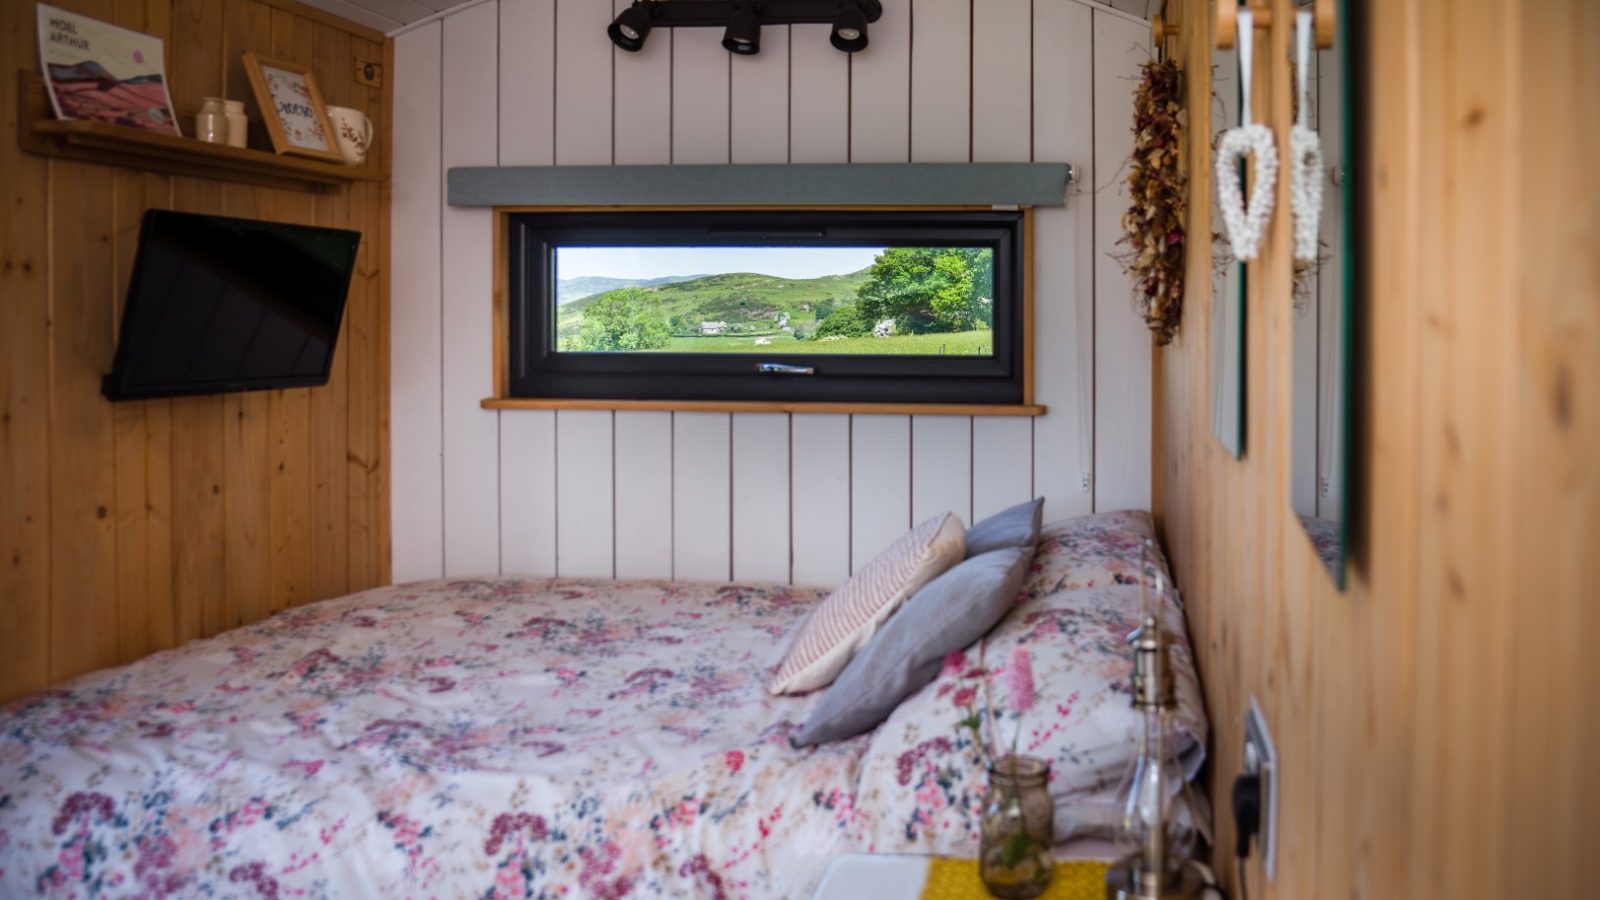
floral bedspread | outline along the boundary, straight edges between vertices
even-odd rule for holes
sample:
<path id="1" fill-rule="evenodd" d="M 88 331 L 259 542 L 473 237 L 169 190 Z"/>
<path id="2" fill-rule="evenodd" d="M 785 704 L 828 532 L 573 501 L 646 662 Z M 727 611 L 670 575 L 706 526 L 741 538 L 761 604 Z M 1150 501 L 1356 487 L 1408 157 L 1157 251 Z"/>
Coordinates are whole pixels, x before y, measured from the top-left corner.
<path id="1" fill-rule="evenodd" d="M 492 578 L 445 580 L 389 587 L 315 604 L 0 707 L 0 896 L 427 897 L 805 897 L 831 857 L 856 850 L 973 853 L 981 785 L 945 677 L 907 701 L 877 733 L 816 748 L 793 750 L 787 741 L 819 697 L 772 697 L 763 687 L 794 629 L 826 591 L 783 586 Z M 1053 529 L 1018 606 L 989 641 L 1030 644 L 1043 698 L 1025 732 L 1025 748 L 1054 759 L 1063 796 L 1096 788 L 1125 761 L 1135 719 L 1128 707 L 1125 632 L 1137 615 L 1137 587 L 1105 586 L 1073 567 L 1100 566 L 1145 518 L 1116 524 L 1094 516 L 1078 521 L 1103 532 L 1080 548 Z M 1204 719 L 1192 697 L 1186 714 L 1203 744 Z"/>

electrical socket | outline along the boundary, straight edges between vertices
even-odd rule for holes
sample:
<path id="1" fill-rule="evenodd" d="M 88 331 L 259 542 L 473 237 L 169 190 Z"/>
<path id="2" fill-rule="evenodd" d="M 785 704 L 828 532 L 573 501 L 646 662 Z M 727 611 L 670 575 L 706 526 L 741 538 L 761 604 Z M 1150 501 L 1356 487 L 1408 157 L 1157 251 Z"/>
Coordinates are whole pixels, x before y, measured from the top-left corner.
<path id="1" fill-rule="evenodd" d="M 1277 780 L 1280 769 L 1277 755 L 1264 714 L 1256 697 L 1252 694 L 1245 721 L 1243 773 L 1259 775 L 1261 796 L 1261 825 L 1258 838 L 1265 876 L 1269 881 L 1275 878 L 1276 829 L 1278 814 L 1278 789 Z"/>

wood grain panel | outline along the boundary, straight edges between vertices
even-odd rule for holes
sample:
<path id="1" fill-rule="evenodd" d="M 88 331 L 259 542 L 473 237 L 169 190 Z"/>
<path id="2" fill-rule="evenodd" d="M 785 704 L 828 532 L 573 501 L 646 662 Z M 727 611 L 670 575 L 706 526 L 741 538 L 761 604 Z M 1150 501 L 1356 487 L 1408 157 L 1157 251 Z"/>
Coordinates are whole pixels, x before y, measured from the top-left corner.
<path id="1" fill-rule="evenodd" d="M 851 516 L 851 572 L 857 571 L 911 527 L 911 474 L 906 463 L 910 456 L 910 418 L 905 416 L 858 415 L 852 417 L 850 482 Z"/>
<path id="2" fill-rule="evenodd" d="M 1235 461 L 1210 435 L 1207 315 L 1212 304 L 1209 228 L 1191 223 L 1184 336 L 1156 355 L 1156 508 L 1187 607 L 1214 728 L 1212 796 L 1223 796 L 1238 768 L 1240 719 L 1252 693 L 1261 697 L 1284 764 L 1278 872 L 1272 883 L 1250 862 L 1250 895 L 1269 898 L 1431 896 L 1474 898 L 1582 895 L 1600 876 L 1600 860 L 1590 850 L 1600 807 L 1600 735 L 1589 686 L 1600 680 L 1600 663 L 1579 647 L 1598 624 L 1585 587 L 1598 575 L 1592 548 L 1600 538 L 1600 485 L 1593 448 L 1600 416 L 1600 323 L 1593 258 L 1600 249 L 1600 219 L 1569 199 L 1595 194 L 1600 130 L 1569 112 L 1600 105 L 1600 77 L 1588 48 L 1600 42 L 1600 18 L 1589 4 L 1567 3 L 1531 12 L 1495 4 L 1408 0 L 1369 9 L 1367 148 L 1352 164 L 1365 172 L 1358 232 L 1365 235 L 1357 348 L 1355 541 L 1348 589 L 1336 592 L 1295 518 L 1290 374 L 1295 364 L 1289 222 L 1281 215 L 1248 274 L 1247 458 Z M 1210 27 L 1205 4 L 1184 4 L 1181 12 L 1192 128 L 1210 134 Z M 1290 124 L 1288 30 L 1272 29 L 1258 58 L 1267 60 L 1255 112 L 1285 142 Z M 1209 178 L 1190 180 L 1190 219 L 1211 209 Z M 1188 147 L 1190 172 L 1210 171 L 1208 142 Z M 1230 817 L 1218 816 L 1219 844 L 1232 845 Z M 1239 883 L 1231 856 L 1215 858 L 1230 884 Z M 1276 0 L 1274 16 L 1289 22 L 1290 2 Z"/>
<path id="3" fill-rule="evenodd" d="M 837 585 L 849 577 L 851 544 L 850 497 L 851 470 L 850 447 L 851 417 L 844 415 L 803 415 L 792 418 L 792 481 L 797 487 L 792 496 L 792 579 L 794 583 L 812 585 Z"/>
<path id="4" fill-rule="evenodd" d="M 557 0 L 501 0 L 499 8 L 499 83 L 517 85 L 517 90 L 499 92 L 499 120 L 500 162 L 504 165 L 551 165 L 555 156 L 555 75 L 554 28 Z"/>
<path id="5" fill-rule="evenodd" d="M 506 573 L 552 576 L 556 573 L 556 413 L 552 411 L 532 411 L 501 418 L 501 464 L 499 540 L 502 571 Z"/>
<path id="6" fill-rule="evenodd" d="M 445 575 L 494 573 L 500 570 L 498 534 L 500 478 L 498 415 L 478 407 L 484 391 L 493 391 L 493 370 L 485 363 L 493 341 L 492 304 L 493 213 L 489 210 L 447 207 L 443 210 L 442 255 L 443 440 L 445 456 L 457 462 L 444 470 L 444 555 Z M 442 166 L 494 164 L 498 151 L 496 93 L 498 70 L 494 55 L 483 50 L 495 45 L 497 8 L 485 3 L 444 19 L 443 52 L 446 58 L 460 61 L 444 70 L 441 91 Z"/>
<path id="7" fill-rule="evenodd" d="M 730 155 L 733 163 L 786 163 L 789 157 L 790 38 L 791 26 L 767 26 L 762 29 L 761 48 L 759 55 L 731 57 L 730 112 Z"/>
<path id="8" fill-rule="evenodd" d="M 9 212 L 0 226 L 0 285 L 7 298 L 0 310 L 0 544 L 0 702 L 49 683 L 258 619 L 280 603 L 300 603 L 376 584 L 388 576 L 388 498 L 372 488 L 388 446 L 377 404 L 387 400 L 380 252 L 368 257 L 352 287 L 350 309 L 370 319 L 361 356 L 343 339 L 329 387 L 310 390 L 109 403 L 100 396 L 99 380 L 109 369 L 144 211 L 162 208 L 362 228 L 371 247 L 387 244 L 385 200 L 376 184 L 342 189 L 314 200 L 307 194 L 28 156 L 7 141 L 0 144 L 0 186 Z M 234 62 L 246 48 L 310 63 L 330 101 L 371 103 L 379 133 L 387 134 L 381 94 L 352 84 L 354 36 L 321 13 L 251 0 L 65 0 L 63 6 L 164 38 L 179 119 L 191 115 L 201 95 L 248 96 Z M 0 12 L 0 39 L 5 57 L 36 67 L 34 5 L 9 3 Z M 8 90 L 0 104 L 8 128 L 17 128 L 16 93 Z M 364 525 L 357 540 L 350 509 L 359 484 Z M 347 463 L 359 439 L 366 462 L 357 476 Z M 371 412 L 358 422 L 350 413 L 353 404 Z"/>
<path id="9" fill-rule="evenodd" d="M 791 476 L 790 416 L 781 414 L 733 416 L 732 423 L 732 570 L 734 580 L 787 583 L 790 579 Z"/>
<path id="10" fill-rule="evenodd" d="M 556 413 L 556 529 L 557 574 L 566 577 L 614 577 L 614 514 L 613 413 L 601 411 L 561 411 Z"/>
<path id="11" fill-rule="evenodd" d="M 973 0 L 918 0 L 913 7 L 910 88 L 910 154 L 912 162 L 964 162 L 970 160 L 973 135 L 971 116 L 972 59 L 971 55 Z M 875 27 L 869 34 L 875 40 L 878 31 Z"/>
<path id="12" fill-rule="evenodd" d="M 967 525 L 972 523 L 972 491 L 974 480 L 972 446 L 973 419 L 965 417 L 944 417 L 914 416 L 911 420 L 911 477 L 912 521 L 919 521 L 943 512 L 955 512 Z"/>
<path id="13" fill-rule="evenodd" d="M 395 105 L 392 200 L 394 273 L 390 302 L 393 312 L 393 357 L 389 375 L 396 401 L 392 413 L 392 452 L 396 489 L 392 500 L 394 577 L 401 581 L 440 576 L 443 571 L 443 478 L 441 300 L 442 173 L 439 141 L 442 25 L 434 23 L 403 34 L 396 40 Z"/>
<path id="14" fill-rule="evenodd" d="M 613 92 L 612 46 L 604 33 L 612 17 L 610 4 L 593 0 L 557 0 L 555 14 L 555 38 L 553 52 L 555 67 L 554 125 L 555 161 L 556 165 L 609 164 L 613 157 L 613 140 L 609 114 Z"/>
<path id="15" fill-rule="evenodd" d="M 672 162 L 680 164 L 714 164 L 730 162 L 731 143 L 730 124 L 731 55 L 720 46 L 721 32 L 713 28 L 691 28 L 674 31 L 672 62 Z"/>
<path id="16" fill-rule="evenodd" d="M 850 162 L 908 162 L 910 151 L 911 16 L 913 4 L 905 3 L 887 7 L 879 21 L 870 26 L 868 49 L 850 57 Z"/>
<path id="17" fill-rule="evenodd" d="M 674 29 L 661 29 L 654 32 L 638 52 L 628 52 L 613 48 L 615 81 L 610 112 L 614 139 L 614 162 L 619 165 L 640 164 L 668 164 L 671 160 L 672 142 Z M 632 0 L 614 0 L 614 11 L 621 12 Z"/>
<path id="18" fill-rule="evenodd" d="M 731 415 L 719 413 L 678 413 L 673 415 L 673 577 L 677 580 L 727 581 L 731 579 L 732 461 Z"/>
<path id="19" fill-rule="evenodd" d="M 619 578 L 671 578 L 673 570 L 673 493 L 674 487 L 673 414 L 668 412 L 618 412 L 615 417 L 616 439 L 615 481 L 616 537 L 616 573 Z"/>
<path id="20" fill-rule="evenodd" d="M 1082 125 L 1092 120 L 1096 91 L 1093 75 L 1093 11 L 1076 3 L 1034 4 L 1033 39 L 1033 156 L 1037 161 L 1070 160 L 1078 173 L 1065 207 L 1034 210 L 1034 400 L 1052 410 L 1034 425 L 1035 491 L 1046 498 L 1045 521 L 1091 512 L 1095 411 L 1093 394 L 1096 351 L 1094 340 L 1095 289 L 1094 238 L 1095 185 L 1099 184 L 1093 150 L 1093 130 Z"/>
<path id="21" fill-rule="evenodd" d="M 791 72 L 787 102 L 790 146 L 789 161 L 795 163 L 835 163 L 848 161 L 849 154 L 851 55 L 838 52 L 828 43 L 831 30 L 829 25 L 807 24 L 790 26 L 790 54 Z"/>

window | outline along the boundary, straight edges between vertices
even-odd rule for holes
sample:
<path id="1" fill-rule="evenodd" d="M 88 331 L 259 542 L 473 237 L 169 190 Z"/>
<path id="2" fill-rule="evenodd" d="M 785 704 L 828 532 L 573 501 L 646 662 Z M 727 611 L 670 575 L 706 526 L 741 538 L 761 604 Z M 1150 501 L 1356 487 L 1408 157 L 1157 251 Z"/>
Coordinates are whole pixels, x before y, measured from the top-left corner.
<path id="1" fill-rule="evenodd" d="M 1013 404 L 1024 403 L 1024 212 L 769 211 L 513 213 L 507 217 L 509 388 L 513 397 L 638 400 Z"/>

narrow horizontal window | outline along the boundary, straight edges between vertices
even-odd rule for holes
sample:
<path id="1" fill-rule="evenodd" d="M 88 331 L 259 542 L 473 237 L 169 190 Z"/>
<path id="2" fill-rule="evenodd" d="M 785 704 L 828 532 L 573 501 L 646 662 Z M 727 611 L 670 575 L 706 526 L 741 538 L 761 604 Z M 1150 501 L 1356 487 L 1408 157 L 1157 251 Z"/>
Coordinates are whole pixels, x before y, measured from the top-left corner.
<path id="1" fill-rule="evenodd" d="M 1024 213 L 1016 211 L 811 211 L 768 211 L 515 213 L 507 216 L 509 391 L 511 397 L 636 400 L 1009 404 L 1025 402 Z"/>

